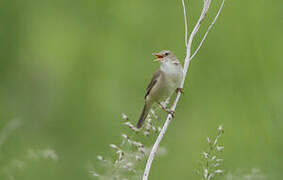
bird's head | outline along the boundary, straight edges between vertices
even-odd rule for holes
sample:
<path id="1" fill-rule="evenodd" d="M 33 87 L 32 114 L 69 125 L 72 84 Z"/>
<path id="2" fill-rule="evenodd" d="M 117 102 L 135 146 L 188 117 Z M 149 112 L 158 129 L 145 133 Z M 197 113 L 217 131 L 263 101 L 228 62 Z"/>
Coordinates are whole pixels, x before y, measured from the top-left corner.
<path id="1" fill-rule="evenodd" d="M 175 55 L 172 52 L 168 50 L 163 50 L 157 53 L 152 53 L 152 55 L 157 56 L 155 57 L 158 59 L 154 60 L 162 63 L 168 63 L 168 62 L 170 63 L 179 62 Z"/>

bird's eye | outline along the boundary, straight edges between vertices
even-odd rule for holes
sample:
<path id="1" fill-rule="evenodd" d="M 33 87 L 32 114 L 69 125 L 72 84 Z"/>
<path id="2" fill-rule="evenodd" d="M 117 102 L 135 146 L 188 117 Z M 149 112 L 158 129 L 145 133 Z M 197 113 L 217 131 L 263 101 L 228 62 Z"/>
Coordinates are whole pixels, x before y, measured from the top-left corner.
<path id="1" fill-rule="evenodd" d="M 167 52 L 166 51 L 165 56 L 168 56 L 169 54 L 169 52 Z"/>

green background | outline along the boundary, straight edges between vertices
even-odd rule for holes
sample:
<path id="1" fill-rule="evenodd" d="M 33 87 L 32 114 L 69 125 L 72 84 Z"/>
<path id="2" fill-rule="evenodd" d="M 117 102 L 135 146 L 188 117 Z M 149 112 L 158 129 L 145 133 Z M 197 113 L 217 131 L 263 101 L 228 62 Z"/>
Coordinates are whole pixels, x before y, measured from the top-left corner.
<path id="1" fill-rule="evenodd" d="M 11 120 L 17 118 L 21 120 L 21 126 L 9 134 L 0 148 L 0 179 L 9 179 L 6 171 L 13 160 L 22 159 L 28 149 L 36 149 L 53 148 L 57 153 L 59 158 L 57 162 L 43 161 L 27 162 L 25 169 L 11 170 L 10 175 L 19 180 L 92 179 L 88 173 L 88 164 L 97 165 L 96 155 L 100 154 L 111 156 L 109 143 L 119 143 L 124 129 L 120 116 L 124 111 L 135 124 L 142 107 L 145 88 L 158 64 L 152 62 L 153 58 L 151 53 L 164 49 L 171 49 L 182 62 L 185 56 L 183 11 L 180 0 L 79 0 L 0 0 L 0 132 L 4 129 Z M 178 106 L 175 119 L 170 126 L 162 144 L 168 151 L 167 155 L 157 159 L 153 164 L 150 179 L 166 180 L 177 179 L 197 179 L 193 172 L 197 166 L 206 142 L 206 137 L 215 134 L 217 126 L 223 124 L 225 131 L 223 140 L 225 148 L 223 169 L 233 172 L 237 169 L 248 170 L 258 167 L 270 179 L 275 180 L 282 179 L 283 145 L 283 92 L 283 63 L 282 59 L 283 5 L 282 0 L 228 0 L 219 18 L 200 51 L 191 64 L 185 86 L 185 93 Z M 190 0 L 188 5 L 190 31 L 200 15 L 202 0 Z M 195 49 L 221 2 L 213 0 L 208 16 L 194 42 Z"/>

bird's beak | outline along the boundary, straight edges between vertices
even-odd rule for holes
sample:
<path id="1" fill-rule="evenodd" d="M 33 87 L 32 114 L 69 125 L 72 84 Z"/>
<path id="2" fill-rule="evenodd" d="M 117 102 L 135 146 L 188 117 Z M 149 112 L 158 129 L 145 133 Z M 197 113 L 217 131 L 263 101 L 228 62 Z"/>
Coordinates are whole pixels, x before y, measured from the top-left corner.
<path id="1" fill-rule="evenodd" d="M 151 54 L 157 57 L 158 58 L 153 61 L 162 61 L 162 60 L 164 56 L 162 54 L 158 53 L 153 53 Z"/>

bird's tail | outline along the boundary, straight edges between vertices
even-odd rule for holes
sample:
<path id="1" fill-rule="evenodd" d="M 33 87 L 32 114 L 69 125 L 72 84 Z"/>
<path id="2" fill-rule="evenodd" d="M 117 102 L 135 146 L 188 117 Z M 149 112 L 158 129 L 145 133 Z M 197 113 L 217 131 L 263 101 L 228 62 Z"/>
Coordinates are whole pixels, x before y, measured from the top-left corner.
<path id="1" fill-rule="evenodd" d="M 136 126 L 137 128 L 141 128 L 148 114 L 150 109 L 150 105 L 149 104 L 145 104 L 144 106 L 138 122 Z"/>

